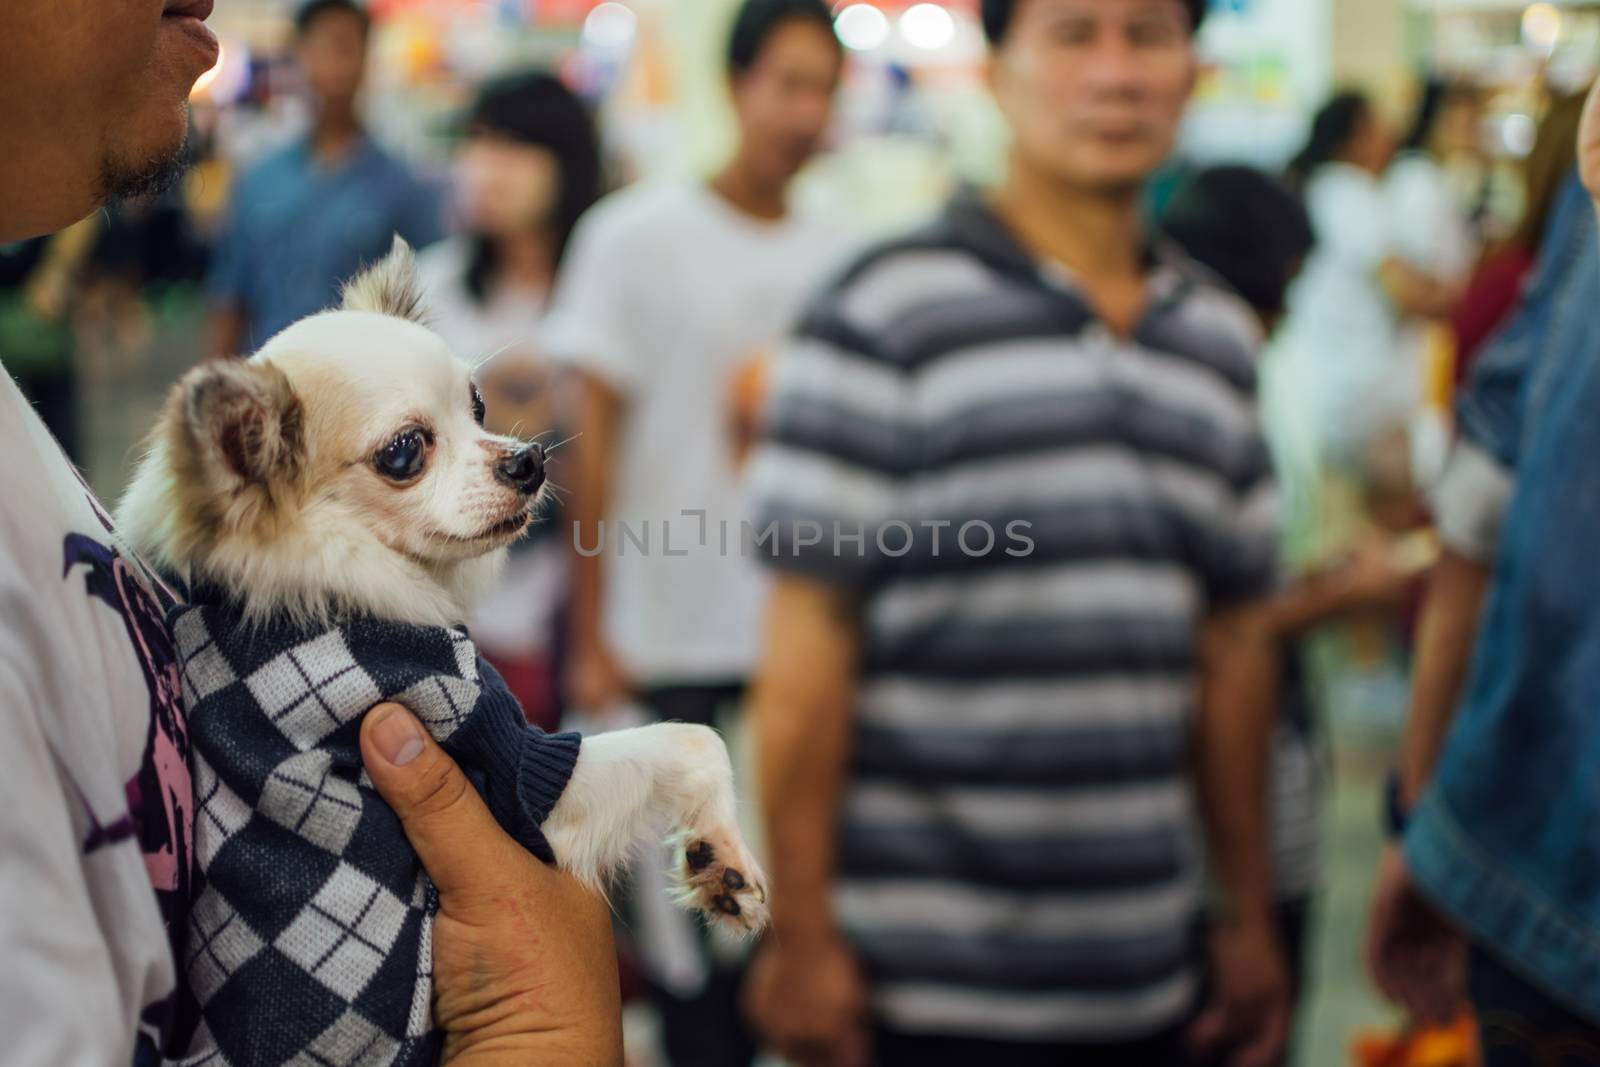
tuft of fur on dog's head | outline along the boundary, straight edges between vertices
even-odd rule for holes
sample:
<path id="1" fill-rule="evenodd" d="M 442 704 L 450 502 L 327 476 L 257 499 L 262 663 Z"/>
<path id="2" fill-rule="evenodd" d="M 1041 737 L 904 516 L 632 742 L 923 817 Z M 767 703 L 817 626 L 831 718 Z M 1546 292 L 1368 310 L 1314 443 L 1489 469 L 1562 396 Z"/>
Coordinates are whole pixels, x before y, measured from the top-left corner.
<path id="1" fill-rule="evenodd" d="M 257 619 L 280 613 L 307 623 L 355 613 L 436 626 L 457 624 L 493 578 L 508 544 L 524 532 L 540 499 L 542 463 L 524 442 L 484 431 L 482 403 L 466 366 L 418 319 L 421 303 L 410 249 L 398 240 L 388 257 L 346 284 L 342 307 L 294 323 L 248 360 L 213 361 L 191 370 L 174 387 L 116 517 L 129 546 L 167 572 L 226 591 Z"/>
<path id="2" fill-rule="evenodd" d="M 374 313 L 403 319 L 425 325 L 422 294 L 416 274 L 415 257 L 411 248 L 404 240 L 396 235 L 389 254 L 374 266 L 347 281 L 341 289 L 342 310 Z"/>

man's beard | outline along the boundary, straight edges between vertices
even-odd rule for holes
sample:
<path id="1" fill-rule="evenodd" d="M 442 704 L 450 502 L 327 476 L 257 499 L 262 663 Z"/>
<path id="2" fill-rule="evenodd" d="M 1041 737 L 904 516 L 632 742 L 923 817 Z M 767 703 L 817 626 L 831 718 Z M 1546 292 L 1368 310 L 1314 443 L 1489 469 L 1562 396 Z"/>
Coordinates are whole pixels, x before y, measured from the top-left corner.
<path id="1" fill-rule="evenodd" d="M 189 165 L 190 160 L 186 140 L 157 156 L 138 159 L 110 156 L 103 160 L 99 177 L 100 195 L 103 202 L 118 200 L 131 200 L 156 197 L 174 187 Z"/>

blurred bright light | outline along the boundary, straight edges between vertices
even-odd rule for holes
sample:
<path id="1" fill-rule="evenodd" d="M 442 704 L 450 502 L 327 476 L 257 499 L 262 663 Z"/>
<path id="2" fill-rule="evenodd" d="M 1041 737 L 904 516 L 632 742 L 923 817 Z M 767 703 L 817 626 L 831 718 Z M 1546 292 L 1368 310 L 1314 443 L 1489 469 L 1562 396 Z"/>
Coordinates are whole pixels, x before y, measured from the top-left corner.
<path id="1" fill-rule="evenodd" d="M 857 3 L 843 9 L 835 18 L 835 28 L 840 41 L 849 49 L 857 51 L 872 51 L 887 43 L 891 30 L 888 18 L 879 8 L 867 3 Z"/>
<path id="2" fill-rule="evenodd" d="M 1531 116 L 1518 113 L 1507 116 L 1501 124 L 1500 133 L 1501 145 L 1505 152 L 1514 157 L 1524 158 L 1532 151 L 1537 135 L 1537 124 Z"/>
<path id="3" fill-rule="evenodd" d="M 585 20 L 581 35 L 582 43 L 588 47 L 603 50 L 622 50 L 632 44 L 636 30 L 637 18 L 634 12 L 622 3 L 607 2 L 600 4 L 592 10 Z"/>
<path id="4" fill-rule="evenodd" d="M 937 51 L 949 46 L 957 34 L 955 22 L 949 11 L 937 4 L 924 2 L 910 7 L 901 15 L 898 23 L 901 36 L 913 47 L 929 51 Z"/>
<path id="5" fill-rule="evenodd" d="M 191 91 L 191 99 L 206 100 L 219 104 L 225 104 L 237 101 L 249 87 L 251 75 L 249 50 L 244 43 L 219 40 L 219 57 L 217 63 L 197 80 Z"/>
<path id="6" fill-rule="evenodd" d="M 1525 10 L 1522 18 L 1521 27 L 1522 38 L 1527 45 L 1547 53 L 1552 52 L 1559 39 L 1562 25 L 1562 13 L 1552 4 L 1547 2 L 1530 4 Z"/>

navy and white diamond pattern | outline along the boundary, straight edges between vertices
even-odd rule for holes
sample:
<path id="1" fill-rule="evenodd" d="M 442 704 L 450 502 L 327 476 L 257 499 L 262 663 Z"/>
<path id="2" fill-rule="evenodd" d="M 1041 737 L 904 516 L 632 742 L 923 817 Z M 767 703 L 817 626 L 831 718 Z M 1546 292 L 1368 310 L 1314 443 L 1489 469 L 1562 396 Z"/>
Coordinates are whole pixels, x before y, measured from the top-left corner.
<path id="1" fill-rule="evenodd" d="M 182 615 L 174 626 L 174 635 L 183 669 L 186 706 L 192 706 L 235 681 L 235 674 L 220 650 L 216 646 L 200 612 L 194 611 Z"/>
<path id="2" fill-rule="evenodd" d="M 352 1010 L 339 1017 L 304 1050 L 289 1061 L 287 1067 L 384 1067 L 393 1062 L 402 1044 L 390 1037 L 359 1013 Z"/>
<path id="3" fill-rule="evenodd" d="M 223 782 L 205 759 L 196 759 L 194 786 L 198 817 L 194 837 L 196 859 L 201 870 L 208 869 L 216 855 L 224 845 L 245 827 L 252 817 L 251 807 Z"/>
<path id="4" fill-rule="evenodd" d="M 475 684 L 480 681 L 477 665 L 477 649 L 464 631 L 450 630 L 450 638 L 458 672 L 460 677 Z"/>
<path id="5" fill-rule="evenodd" d="M 420 1040 L 428 1034 L 432 1026 L 432 936 L 433 930 L 431 896 L 433 888 L 425 874 L 419 874 L 416 880 L 411 903 L 412 910 L 426 917 L 421 925 L 421 937 L 417 960 L 413 998 L 408 1017 L 406 1032 L 407 1038 Z"/>
<path id="6" fill-rule="evenodd" d="M 407 915 L 407 905 L 354 867 L 342 862 L 318 893 L 274 943 L 274 947 L 348 1003 L 356 1000 L 388 955 Z"/>
<path id="7" fill-rule="evenodd" d="M 263 789 L 260 805 L 262 813 L 286 829 L 336 855 L 341 854 L 359 825 L 362 811 L 361 797 L 357 785 L 332 773 L 332 755 L 324 751 L 314 750 L 294 755 L 274 768 Z"/>
<path id="8" fill-rule="evenodd" d="M 477 684 L 460 679 L 435 675 L 423 680 L 394 699 L 411 709 L 434 737 L 442 741 L 454 733 L 466 720 L 473 710 L 480 689 Z"/>
<path id="9" fill-rule="evenodd" d="M 405 841 L 398 819 L 373 789 L 360 759 L 358 727 L 365 710 L 386 698 L 409 706 L 438 740 L 478 746 L 490 735 L 472 725 L 491 708 L 523 727 L 520 709 L 501 685 L 486 695 L 475 648 L 463 631 L 359 621 L 309 635 L 292 627 L 246 623 L 227 608 L 209 606 L 184 610 L 174 619 L 195 770 L 195 854 L 202 890 L 192 909 L 184 952 L 188 1028 L 181 1067 L 416 1067 L 436 1060 L 439 1039 L 432 1022 L 431 936 L 437 895 Z M 512 789 L 503 819 L 513 826 L 520 802 Z"/>
<path id="10" fill-rule="evenodd" d="M 291 742 L 304 751 L 359 716 L 381 698 L 381 692 L 351 654 L 339 630 L 331 630 L 316 638 L 284 652 L 245 678 L 245 684 L 263 712 Z"/>
<path id="11" fill-rule="evenodd" d="M 418 1051 L 432 1047 L 431 977 L 432 889 L 424 873 L 405 873 L 403 894 L 381 882 L 397 873 L 390 863 L 362 869 L 372 858 L 349 854 L 357 842 L 374 795 L 357 753 L 345 752 L 345 765 L 336 765 L 335 750 L 354 741 L 351 731 L 331 739 L 384 696 L 371 672 L 388 666 L 364 667 L 339 629 L 279 646 L 247 636 L 217 643 L 203 611 L 191 609 L 174 621 L 195 747 L 196 859 L 205 883 L 191 913 L 184 958 L 188 990 L 201 1014 L 182 1067 L 380 1067 L 417 1062 Z M 463 632 L 449 631 L 397 698 L 415 710 L 441 741 L 467 720 L 480 697 L 475 648 Z M 297 1039 L 285 1033 L 281 1050 L 268 1034 L 237 1032 L 235 1007 L 270 986 L 276 992 L 293 985 L 296 1004 L 320 1002 L 318 1019 Z M 256 905 L 252 887 L 266 880 L 305 895 L 299 910 L 274 920 L 270 909 L 246 917 L 228 898 Z M 404 960 L 402 993 L 371 987 L 390 959 Z M 257 858 L 281 855 L 298 840 L 316 848 L 287 865 Z"/>
<path id="12" fill-rule="evenodd" d="M 188 981 L 195 997 L 202 1006 L 208 1003 L 233 975 L 258 955 L 266 946 L 221 894 L 210 886 L 201 893 L 191 912 L 187 964 Z"/>

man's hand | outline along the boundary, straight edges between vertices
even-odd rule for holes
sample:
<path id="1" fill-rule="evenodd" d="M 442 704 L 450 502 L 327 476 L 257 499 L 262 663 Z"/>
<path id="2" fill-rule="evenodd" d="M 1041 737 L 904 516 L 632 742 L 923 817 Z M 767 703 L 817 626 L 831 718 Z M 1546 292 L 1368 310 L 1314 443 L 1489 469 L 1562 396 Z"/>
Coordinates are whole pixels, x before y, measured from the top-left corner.
<path id="1" fill-rule="evenodd" d="M 602 715 L 630 701 L 634 690 L 631 680 L 608 645 L 599 637 L 576 642 L 570 657 L 567 681 L 568 697 L 572 707 L 591 714 Z"/>
<path id="2" fill-rule="evenodd" d="M 1388 845 L 1381 859 L 1367 933 L 1366 956 L 1371 977 L 1384 996 L 1401 1005 L 1418 1021 L 1445 1024 L 1457 1017 L 1466 1000 L 1467 943 L 1462 935 L 1412 885 L 1398 846 Z"/>
<path id="3" fill-rule="evenodd" d="M 848 945 L 835 933 L 818 938 L 795 938 L 783 943 L 780 936 L 769 935 L 752 962 L 744 992 L 745 1012 L 752 1026 L 767 1045 L 785 1059 L 804 1067 L 866 1067 L 870 1062 L 870 1034 L 867 989 L 856 960 Z"/>
<path id="4" fill-rule="evenodd" d="M 504 833 L 456 764 L 401 705 L 383 703 L 366 714 L 361 730 L 362 759 L 379 793 L 399 815 L 409 839 L 441 895 L 432 938 L 435 1022 L 445 1033 L 443 1063 L 456 1067 L 510 1067 L 528 1064 L 621 1065 L 620 992 L 610 920 L 604 902 L 569 877 L 538 861 Z"/>
<path id="5" fill-rule="evenodd" d="M 1270 739 L 1275 725 L 1278 643 L 1270 605 L 1254 604 L 1209 617 L 1200 638 L 1202 701 L 1196 740 L 1196 779 L 1224 914 L 1211 933 L 1213 1000 L 1193 1024 L 1188 1038 L 1200 1050 L 1226 1049 L 1229 1067 L 1275 1067 L 1281 1061 L 1289 1032 L 1291 1008 L 1288 979 L 1273 923 L 1273 887 L 1267 822 Z"/>
<path id="6" fill-rule="evenodd" d="M 1214 986 L 1211 1001 L 1189 1029 L 1188 1040 L 1199 1051 L 1227 1049 L 1227 1067 L 1275 1067 L 1282 1061 L 1289 1036 L 1293 1006 L 1288 976 L 1275 931 L 1269 921 L 1264 919 L 1219 924 L 1212 932 L 1210 950 Z"/>
<path id="7" fill-rule="evenodd" d="M 773 924 L 751 966 L 745 989 L 746 1013 L 756 1031 L 784 1057 L 805 1067 L 864 1067 L 869 1061 L 869 995 L 856 958 L 840 935 L 830 907 L 840 803 L 849 756 L 860 639 L 860 611 L 854 597 L 809 578 L 786 575 L 775 579 L 767 599 L 765 634 L 750 707 L 771 874 Z"/>

